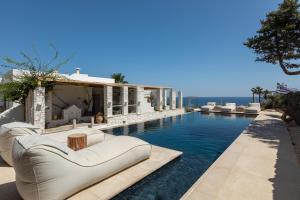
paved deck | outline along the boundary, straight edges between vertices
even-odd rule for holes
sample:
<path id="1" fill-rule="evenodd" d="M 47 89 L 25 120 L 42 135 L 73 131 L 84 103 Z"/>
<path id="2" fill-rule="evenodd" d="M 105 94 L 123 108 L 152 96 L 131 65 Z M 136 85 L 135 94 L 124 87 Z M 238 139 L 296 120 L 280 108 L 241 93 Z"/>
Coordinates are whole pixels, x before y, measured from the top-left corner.
<path id="1" fill-rule="evenodd" d="M 151 156 L 150 158 L 115 175 L 76 194 L 69 198 L 71 200 L 96 200 L 109 199 L 113 197 L 142 179 L 160 168 L 181 155 L 182 152 L 156 146 L 153 146 Z M 18 200 L 22 198 L 18 194 L 15 184 L 15 173 L 12 167 L 8 167 L 0 157 L 0 200 Z M 76 179 L 73 180 L 76 181 Z"/>
<path id="2" fill-rule="evenodd" d="M 291 143 L 290 136 L 285 124 L 280 120 L 278 112 L 262 112 L 255 120 L 233 143 L 217 160 L 199 179 L 186 193 L 182 198 L 184 200 L 220 200 L 242 200 L 252 200 L 256 199 L 263 200 L 270 200 L 268 199 L 279 200 L 285 199 L 292 200 L 300 200 L 300 166 L 297 160 L 295 152 Z"/>

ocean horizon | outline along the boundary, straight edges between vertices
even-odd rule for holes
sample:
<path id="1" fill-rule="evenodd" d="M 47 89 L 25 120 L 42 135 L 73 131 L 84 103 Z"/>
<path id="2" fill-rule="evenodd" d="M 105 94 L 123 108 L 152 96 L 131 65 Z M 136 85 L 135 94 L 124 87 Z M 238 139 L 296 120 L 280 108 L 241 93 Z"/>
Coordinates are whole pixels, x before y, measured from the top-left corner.
<path id="1" fill-rule="evenodd" d="M 223 105 L 226 103 L 235 103 L 238 105 L 247 105 L 253 101 L 252 97 L 196 97 L 190 96 L 188 97 L 183 97 L 183 105 L 184 107 L 189 106 L 189 107 L 202 106 L 207 104 L 207 102 L 215 102 L 219 105 Z M 258 97 L 255 97 L 255 101 L 258 102 Z"/>

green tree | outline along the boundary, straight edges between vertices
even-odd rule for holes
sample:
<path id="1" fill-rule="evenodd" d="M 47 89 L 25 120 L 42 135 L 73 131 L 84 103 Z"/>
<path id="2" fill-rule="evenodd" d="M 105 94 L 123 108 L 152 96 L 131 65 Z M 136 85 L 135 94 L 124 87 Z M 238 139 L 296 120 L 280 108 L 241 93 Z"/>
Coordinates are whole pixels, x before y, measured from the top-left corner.
<path id="1" fill-rule="evenodd" d="M 278 10 L 268 13 L 265 20 L 261 20 L 261 28 L 258 30 L 256 35 L 248 39 L 244 44 L 248 47 L 254 50 L 257 55 L 256 61 L 264 62 L 274 64 L 278 64 L 286 75 L 296 75 L 300 74 L 300 65 L 297 61 L 300 57 L 300 17 L 299 6 L 298 0 L 284 0 L 282 4 L 279 4 Z"/>
<path id="2" fill-rule="evenodd" d="M 252 101 L 254 104 L 255 100 L 255 94 L 257 94 L 257 92 L 256 88 L 252 88 L 251 90 L 252 94 Z"/>
<path id="3" fill-rule="evenodd" d="M 266 90 L 263 91 L 263 98 L 266 100 L 267 99 L 269 94 L 270 94 L 270 91 L 266 89 Z"/>
<path id="4" fill-rule="evenodd" d="M 256 89 L 256 94 L 258 94 L 259 100 L 259 104 L 261 101 L 261 96 L 263 93 L 264 89 L 262 87 L 258 86 L 254 89 Z"/>
<path id="5" fill-rule="evenodd" d="M 60 67 L 68 62 L 70 58 L 61 61 L 57 61 L 59 57 L 58 52 L 52 44 L 50 46 L 54 52 L 53 57 L 48 61 L 42 61 L 39 55 L 34 48 L 34 56 L 30 56 L 29 54 L 22 52 L 20 53 L 23 59 L 19 61 L 15 59 L 8 57 L 1 57 L 3 62 L 0 66 L 3 69 L 19 69 L 21 74 L 16 77 L 10 77 L 11 80 L 5 83 L 0 84 L 0 91 L 4 96 L 5 100 L 17 102 L 24 104 L 29 91 L 35 89 L 39 84 L 43 87 L 45 87 L 46 92 L 52 89 L 54 85 L 54 81 L 59 78 L 57 71 Z"/>
<path id="6" fill-rule="evenodd" d="M 111 78 L 115 79 L 115 82 L 118 83 L 128 83 L 125 79 L 125 75 L 124 75 L 121 73 L 113 73 L 111 76 Z"/>

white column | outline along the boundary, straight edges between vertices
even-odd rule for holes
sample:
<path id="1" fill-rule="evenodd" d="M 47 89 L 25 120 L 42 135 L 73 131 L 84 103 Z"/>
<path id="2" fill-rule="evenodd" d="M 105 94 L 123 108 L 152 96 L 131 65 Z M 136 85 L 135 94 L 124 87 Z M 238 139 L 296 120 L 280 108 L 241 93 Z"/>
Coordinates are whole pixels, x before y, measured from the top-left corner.
<path id="1" fill-rule="evenodd" d="M 165 111 L 167 108 L 167 96 L 168 90 L 167 89 L 163 89 L 163 104 Z"/>
<path id="2" fill-rule="evenodd" d="M 104 89 L 104 114 L 105 118 L 108 118 L 112 116 L 112 86 L 105 86 Z"/>
<path id="3" fill-rule="evenodd" d="M 128 115 L 128 86 L 123 86 L 122 89 L 122 107 L 123 105 L 122 110 L 123 115 Z"/>
<path id="4" fill-rule="evenodd" d="M 161 88 L 160 87 L 157 91 L 157 97 L 156 110 L 158 111 L 162 111 L 163 105 L 163 89 Z"/>
<path id="5" fill-rule="evenodd" d="M 170 107 L 172 110 L 176 109 L 176 91 L 173 90 L 175 89 L 171 89 L 170 95 L 171 95 L 170 99 L 171 103 L 170 101 Z"/>
<path id="6" fill-rule="evenodd" d="M 139 86 L 136 88 L 137 96 L 136 94 L 137 100 L 137 114 L 141 114 L 142 113 L 142 109 L 144 98 L 144 88 Z"/>
<path id="7" fill-rule="evenodd" d="M 43 87 L 38 87 L 32 91 L 30 91 L 28 96 L 26 100 L 26 121 L 32 124 L 37 127 L 41 128 L 43 131 L 45 128 L 45 122 L 46 118 L 45 109 L 45 88 Z"/>
<path id="8" fill-rule="evenodd" d="M 181 109 L 183 108 L 183 96 L 182 91 L 179 91 L 178 94 L 178 108 Z"/>

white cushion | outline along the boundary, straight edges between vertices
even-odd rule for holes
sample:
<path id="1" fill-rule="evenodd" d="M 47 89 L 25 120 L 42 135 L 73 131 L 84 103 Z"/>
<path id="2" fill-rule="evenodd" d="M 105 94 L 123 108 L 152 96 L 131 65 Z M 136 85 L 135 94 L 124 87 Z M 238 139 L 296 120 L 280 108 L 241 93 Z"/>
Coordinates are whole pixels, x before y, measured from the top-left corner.
<path id="1" fill-rule="evenodd" d="M 16 137 L 28 135 L 38 135 L 42 132 L 40 129 L 30 124 L 21 122 L 15 122 L 2 125 L 0 129 L 0 150 L 1 156 L 5 162 L 11 166 L 13 166 L 12 155 L 13 142 Z M 67 131 L 65 131 L 49 134 L 44 134 L 43 137 L 46 137 L 64 144 L 67 144 L 67 139 L 70 134 L 79 133 L 83 133 L 87 134 L 87 146 L 90 146 L 105 140 L 105 133 L 99 130 L 91 128 L 78 128 Z"/>
<path id="2" fill-rule="evenodd" d="M 38 139 L 30 145 L 31 141 L 34 136 L 18 137 L 15 141 L 13 151 L 14 167 L 16 174 L 16 183 L 18 191 L 22 198 L 35 200 L 36 199 L 42 200 L 55 199 L 64 199 L 77 192 L 110 176 L 150 157 L 151 151 L 151 145 L 139 139 L 127 136 L 117 136 L 109 140 L 94 145 L 82 150 L 76 151 L 69 150 L 67 154 L 61 147 L 53 144 L 54 141 L 50 141 L 51 145 L 45 145 L 44 138 L 38 145 Z"/>

